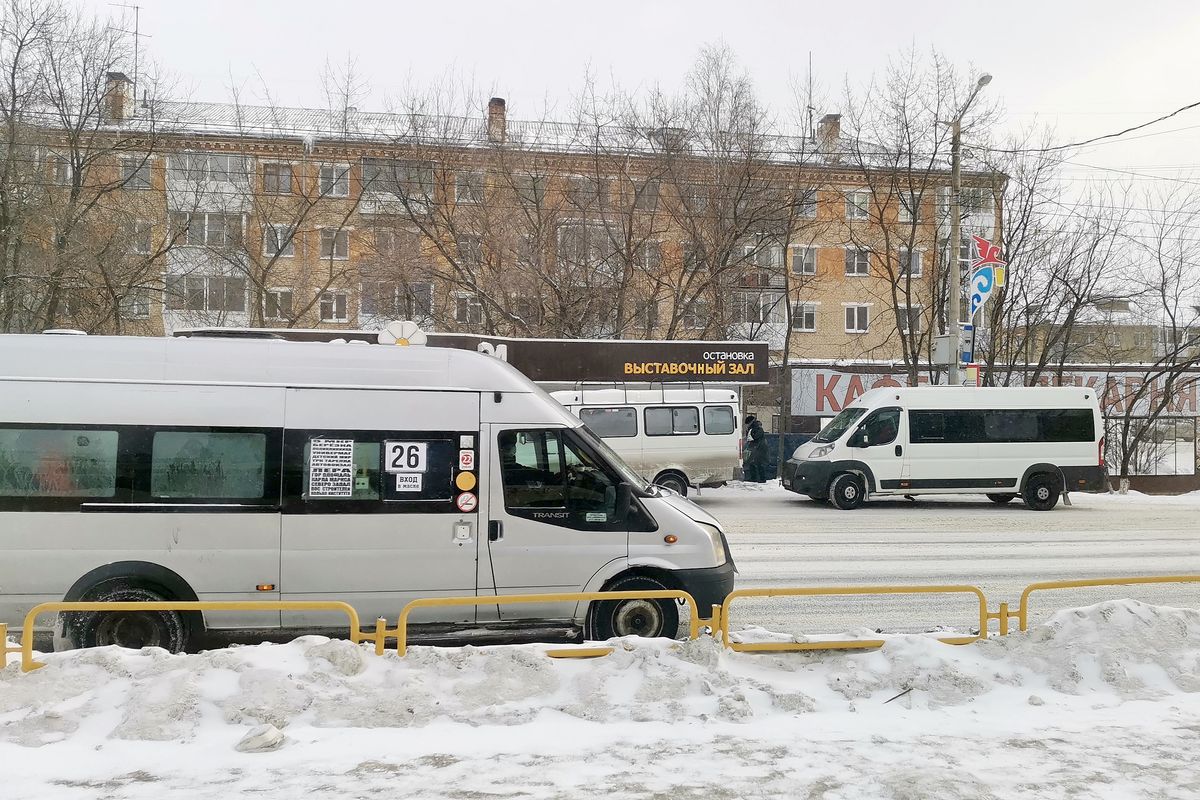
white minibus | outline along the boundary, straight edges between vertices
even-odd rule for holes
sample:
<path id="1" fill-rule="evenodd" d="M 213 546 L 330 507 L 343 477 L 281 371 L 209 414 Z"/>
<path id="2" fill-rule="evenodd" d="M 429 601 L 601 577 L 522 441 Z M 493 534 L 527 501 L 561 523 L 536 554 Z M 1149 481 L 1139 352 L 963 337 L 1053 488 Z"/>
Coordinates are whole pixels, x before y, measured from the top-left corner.
<path id="1" fill-rule="evenodd" d="M 592 388 L 553 392 L 552 396 L 574 413 L 598 436 L 604 439 L 621 458 L 647 480 L 686 496 L 689 486 L 719 486 L 733 479 L 740 462 L 739 394 L 729 388 L 659 388 L 638 389 L 614 388 Z"/>
<path id="2" fill-rule="evenodd" d="M 869 495 L 912 495 L 932 493 L 981 493 L 1000 505 L 1020 496 L 1031 510 L 1051 510 L 1061 495 L 1071 491 L 1097 492 L 1105 490 L 1103 422 L 1095 390 L 1080 387 L 1026 388 L 921 387 L 917 388 L 878 388 L 867 391 L 842 410 L 813 439 L 797 448 L 783 469 L 783 487 L 846 510 L 860 506 Z"/>
<path id="3" fill-rule="evenodd" d="M 405 602 L 422 597 L 683 588 L 705 609 L 721 602 L 733 586 L 734 566 L 720 523 L 683 497 L 648 484 L 564 408 L 507 363 L 475 352 L 448 348 L 244 339 L 0 335 L 0 620 L 19 624 L 32 605 L 51 600 L 345 600 L 366 620 L 395 619 Z M 209 630 L 319 630 L 341 621 L 335 614 L 275 611 L 236 613 L 72 613 L 56 625 L 56 646 L 157 645 L 176 651 L 199 646 Z M 674 636 L 680 613 L 676 601 L 630 600 L 420 609 L 413 622 L 482 628 L 581 627 L 592 639 L 629 634 Z"/>

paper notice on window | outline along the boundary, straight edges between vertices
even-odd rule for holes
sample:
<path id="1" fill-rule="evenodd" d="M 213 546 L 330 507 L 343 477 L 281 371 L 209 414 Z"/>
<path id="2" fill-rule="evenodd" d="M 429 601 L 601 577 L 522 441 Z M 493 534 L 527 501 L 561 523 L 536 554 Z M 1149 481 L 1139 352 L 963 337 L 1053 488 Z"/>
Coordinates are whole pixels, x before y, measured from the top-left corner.
<path id="1" fill-rule="evenodd" d="M 354 476 L 354 441 L 339 439 L 311 439 L 310 444 L 308 497 L 349 498 L 353 496 Z"/>
<path id="2" fill-rule="evenodd" d="M 421 492 L 423 483 L 423 473 L 400 473 L 395 475 L 397 492 Z"/>

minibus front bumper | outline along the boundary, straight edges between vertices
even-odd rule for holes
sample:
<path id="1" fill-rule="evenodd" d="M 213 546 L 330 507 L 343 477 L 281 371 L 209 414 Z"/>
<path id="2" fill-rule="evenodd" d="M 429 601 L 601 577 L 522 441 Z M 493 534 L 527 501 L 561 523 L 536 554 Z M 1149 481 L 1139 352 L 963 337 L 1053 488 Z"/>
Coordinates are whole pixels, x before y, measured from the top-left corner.
<path id="1" fill-rule="evenodd" d="M 732 559 L 727 558 L 726 563 L 717 567 L 675 570 L 672 574 L 678 582 L 681 589 L 689 593 L 696 601 L 698 615 L 702 618 L 709 617 L 712 606 L 722 604 L 734 587 L 736 569 Z"/>
<path id="2" fill-rule="evenodd" d="M 789 459 L 784 465 L 781 479 L 781 483 L 784 488 L 800 494 L 813 495 L 820 497 L 826 494 L 833 469 L 833 464 L 829 461 L 808 461 L 793 459 Z"/>

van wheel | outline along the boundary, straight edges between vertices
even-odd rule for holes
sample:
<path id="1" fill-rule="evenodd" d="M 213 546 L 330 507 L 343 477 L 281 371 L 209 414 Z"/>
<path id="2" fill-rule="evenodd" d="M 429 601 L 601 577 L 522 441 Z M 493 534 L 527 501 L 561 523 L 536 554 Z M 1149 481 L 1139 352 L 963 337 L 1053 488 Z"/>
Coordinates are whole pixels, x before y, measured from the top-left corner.
<path id="1" fill-rule="evenodd" d="M 656 485 L 662 486 L 673 490 L 682 496 L 686 497 L 688 492 L 688 484 L 684 476 L 678 473 L 672 472 L 664 472 L 656 477 L 654 481 Z"/>
<path id="2" fill-rule="evenodd" d="M 181 611 L 110 611 L 106 612 L 68 612 L 60 614 L 54 637 L 54 650 L 99 647 L 113 645 L 133 649 L 148 647 L 159 647 L 174 653 L 184 652 L 191 638 L 191 630 Z M 133 578 L 116 578 L 102 582 L 87 592 L 80 600 L 87 602 L 159 602 L 172 599 Z"/>
<path id="3" fill-rule="evenodd" d="M 986 497 L 994 503 L 1003 505 L 1009 503 L 1018 496 L 1014 493 L 998 493 L 994 494 L 987 494 Z"/>
<path id="4" fill-rule="evenodd" d="M 1062 490 L 1057 477 L 1048 473 L 1042 473 L 1029 477 L 1023 492 L 1023 499 L 1028 508 L 1039 511 L 1048 511 L 1055 507 Z"/>
<path id="5" fill-rule="evenodd" d="M 585 631 L 586 638 L 592 640 L 605 640 L 620 636 L 663 637 L 673 638 L 678 634 L 679 622 L 679 606 L 674 599 L 630 599 L 617 601 L 597 601 L 592 603 L 589 609 Z M 604 591 L 666 590 L 670 588 L 659 580 L 647 576 L 629 575 L 618 579 L 605 587 Z"/>
<path id="6" fill-rule="evenodd" d="M 836 507 L 842 510 L 851 510 L 859 507 L 864 501 L 865 492 L 862 482 L 857 476 L 850 473 L 843 473 L 838 475 L 831 481 L 829 491 L 829 499 Z"/>

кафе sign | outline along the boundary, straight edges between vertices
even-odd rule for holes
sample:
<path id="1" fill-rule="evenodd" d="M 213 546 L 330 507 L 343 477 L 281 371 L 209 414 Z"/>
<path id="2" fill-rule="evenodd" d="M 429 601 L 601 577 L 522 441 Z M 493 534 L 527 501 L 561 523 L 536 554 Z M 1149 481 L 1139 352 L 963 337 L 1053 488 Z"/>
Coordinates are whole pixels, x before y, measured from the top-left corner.
<path id="1" fill-rule="evenodd" d="M 433 333 L 427 335 L 427 345 L 475 350 L 503 358 L 533 381 L 546 383 L 601 382 L 688 382 L 753 384 L 767 382 L 768 344 L 764 342 L 727 341 L 714 342 L 680 341 L 527 339 L 457 334 Z"/>

